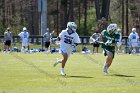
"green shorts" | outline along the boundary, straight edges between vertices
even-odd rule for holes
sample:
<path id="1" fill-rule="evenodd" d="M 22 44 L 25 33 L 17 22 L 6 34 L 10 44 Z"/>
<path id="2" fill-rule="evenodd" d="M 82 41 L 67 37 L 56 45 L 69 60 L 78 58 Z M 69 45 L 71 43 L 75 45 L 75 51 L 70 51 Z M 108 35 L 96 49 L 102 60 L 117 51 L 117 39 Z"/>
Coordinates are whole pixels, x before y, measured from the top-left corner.
<path id="1" fill-rule="evenodd" d="M 105 49 L 104 50 L 104 56 L 107 56 L 107 52 L 111 52 L 113 55 L 113 59 L 115 55 L 115 51 L 111 50 L 113 51 Z"/>

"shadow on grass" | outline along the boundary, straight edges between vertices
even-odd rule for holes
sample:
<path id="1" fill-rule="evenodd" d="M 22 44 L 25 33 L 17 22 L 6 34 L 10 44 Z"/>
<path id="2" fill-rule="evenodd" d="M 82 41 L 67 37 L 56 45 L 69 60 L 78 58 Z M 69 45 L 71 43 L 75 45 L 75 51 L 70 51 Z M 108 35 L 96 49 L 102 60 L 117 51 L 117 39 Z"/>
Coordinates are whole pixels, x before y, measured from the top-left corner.
<path id="1" fill-rule="evenodd" d="M 95 77 L 83 76 L 65 76 L 68 78 L 93 78 Z"/>
<path id="2" fill-rule="evenodd" d="M 118 74 L 113 74 L 112 76 L 124 77 L 136 77 L 134 76 L 126 75 Z"/>

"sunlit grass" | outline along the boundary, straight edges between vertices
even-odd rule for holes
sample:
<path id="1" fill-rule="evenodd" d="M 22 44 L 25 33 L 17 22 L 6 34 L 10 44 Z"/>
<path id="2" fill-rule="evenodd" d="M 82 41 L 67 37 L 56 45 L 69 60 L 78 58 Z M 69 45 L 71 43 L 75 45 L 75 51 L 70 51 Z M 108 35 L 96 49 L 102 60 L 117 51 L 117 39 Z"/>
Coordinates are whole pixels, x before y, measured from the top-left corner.
<path id="1" fill-rule="evenodd" d="M 60 72 L 61 64 L 59 64 L 54 69 L 53 64 L 54 63 L 56 58 L 61 58 L 61 55 L 57 53 L 50 54 L 42 53 L 34 53 L 30 54 L 26 53 L 5 53 L 1 52 L 0 55 L 0 93 L 131 93 L 136 92 L 134 93 L 139 93 L 140 89 L 139 90 L 140 84 L 140 72 L 139 68 L 140 64 L 140 56 L 124 54 L 116 55 L 112 65 L 109 70 L 109 74 L 108 76 L 104 76 L 102 69 L 103 64 L 106 58 L 101 54 L 96 54 L 85 55 L 80 53 L 72 54 L 69 59 L 66 65 L 65 71 L 66 71 L 67 76 L 64 77 L 60 75 Z"/>

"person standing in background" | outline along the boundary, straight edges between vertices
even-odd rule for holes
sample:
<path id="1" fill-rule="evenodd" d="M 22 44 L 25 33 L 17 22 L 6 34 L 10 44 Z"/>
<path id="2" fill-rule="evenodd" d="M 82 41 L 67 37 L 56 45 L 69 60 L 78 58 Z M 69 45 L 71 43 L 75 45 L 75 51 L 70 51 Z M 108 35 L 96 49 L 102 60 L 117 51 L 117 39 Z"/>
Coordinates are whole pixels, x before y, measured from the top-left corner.
<path id="1" fill-rule="evenodd" d="M 121 52 L 122 40 L 122 36 L 121 29 L 118 28 L 117 31 L 119 35 L 119 39 L 117 43 L 117 54 Z"/>
<path id="2" fill-rule="evenodd" d="M 23 27 L 23 31 L 18 34 L 22 40 L 22 45 L 21 52 L 26 52 L 25 48 L 27 47 L 28 49 L 28 53 L 29 51 L 29 34 L 26 27 Z"/>
<path id="3" fill-rule="evenodd" d="M 130 46 L 129 50 L 129 54 L 132 54 L 130 53 L 135 54 L 136 52 L 136 47 L 138 47 L 139 37 L 138 33 L 136 32 L 136 28 L 132 28 L 132 32 L 129 34 L 129 38 L 128 36 Z"/>
<path id="4" fill-rule="evenodd" d="M 43 36 L 43 37 L 45 41 L 45 47 L 47 50 L 48 53 L 49 51 L 49 49 L 51 41 L 52 35 L 54 32 L 53 30 L 51 34 L 48 27 L 46 30 L 46 32 Z M 51 49 L 50 48 L 50 50 L 51 50 Z"/>
<path id="5" fill-rule="evenodd" d="M 4 33 L 4 50 L 5 52 L 12 51 L 11 43 L 13 38 L 12 37 L 12 33 L 10 32 L 10 28 L 8 27 Z"/>
<path id="6" fill-rule="evenodd" d="M 95 41 L 98 41 L 101 35 L 97 30 L 90 38 L 94 39 L 95 42 L 93 42 L 93 53 L 98 53 L 98 51 L 100 44 L 97 42 Z M 95 51 L 95 49 L 96 49 L 96 50 Z"/>

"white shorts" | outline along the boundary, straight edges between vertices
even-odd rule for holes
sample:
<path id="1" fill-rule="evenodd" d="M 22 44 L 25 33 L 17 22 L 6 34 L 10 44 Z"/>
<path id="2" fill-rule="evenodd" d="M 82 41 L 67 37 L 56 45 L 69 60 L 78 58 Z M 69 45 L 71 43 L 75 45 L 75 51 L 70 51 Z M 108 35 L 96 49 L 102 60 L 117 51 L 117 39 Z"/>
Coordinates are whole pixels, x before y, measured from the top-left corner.
<path id="1" fill-rule="evenodd" d="M 122 42 L 117 42 L 117 46 L 121 46 L 122 44 Z"/>
<path id="2" fill-rule="evenodd" d="M 61 46 L 59 50 L 59 53 L 62 53 L 60 54 L 65 53 L 69 56 L 72 52 L 72 48 L 71 47 Z"/>
<path id="3" fill-rule="evenodd" d="M 29 46 L 29 43 L 27 39 L 23 39 L 22 42 L 22 46 Z"/>
<path id="4" fill-rule="evenodd" d="M 138 45 L 138 43 L 136 42 L 131 42 L 131 47 L 137 47 Z"/>

